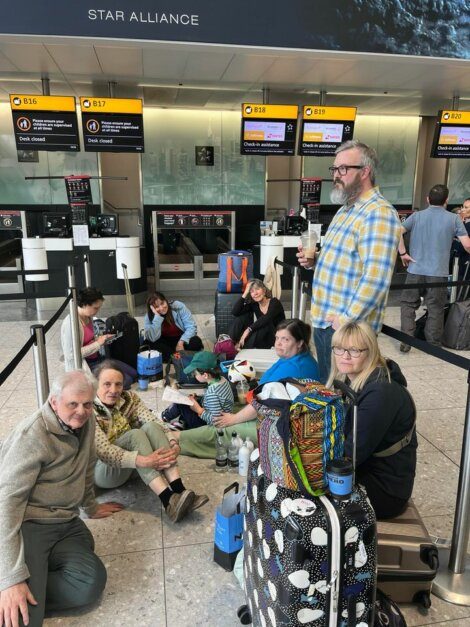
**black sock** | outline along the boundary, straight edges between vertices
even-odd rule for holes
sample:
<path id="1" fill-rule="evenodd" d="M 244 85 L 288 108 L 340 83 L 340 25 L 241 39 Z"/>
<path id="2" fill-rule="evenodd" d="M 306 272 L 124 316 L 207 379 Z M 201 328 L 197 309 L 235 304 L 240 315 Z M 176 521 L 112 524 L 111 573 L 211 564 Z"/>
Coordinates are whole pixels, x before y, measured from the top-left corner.
<path id="1" fill-rule="evenodd" d="M 171 497 L 173 493 L 171 489 L 167 488 L 158 495 L 161 500 L 163 507 L 166 509 L 169 503 Z"/>
<path id="2" fill-rule="evenodd" d="M 171 489 L 173 492 L 178 494 L 184 492 L 185 488 L 180 477 L 170 483 L 169 485 Z"/>

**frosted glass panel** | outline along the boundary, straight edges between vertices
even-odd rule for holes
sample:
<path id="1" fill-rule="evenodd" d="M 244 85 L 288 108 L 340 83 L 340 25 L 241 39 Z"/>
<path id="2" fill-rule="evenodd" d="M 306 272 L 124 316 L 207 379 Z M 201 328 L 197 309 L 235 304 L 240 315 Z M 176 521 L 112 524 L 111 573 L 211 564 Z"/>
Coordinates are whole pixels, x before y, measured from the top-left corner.
<path id="1" fill-rule="evenodd" d="M 264 203 L 264 157 L 241 157 L 239 144 L 240 130 L 240 114 L 236 112 L 177 110 L 146 108 L 144 114 L 145 152 L 142 157 L 143 173 L 143 195 L 145 204 L 189 204 L 198 205 Z M 195 146 L 214 146 L 214 166 L 195 166 Z"/>
<path id="2" fill-rule="evenodd" d="M 450 161 L 449 182 L 449 199 L 450 203 L 462 203 L 465 199 L 470 197 L 470 159 L 453 159 Z"/>
<path id="3" fill-rule="evenodd" d="M 1 103 L 0 108 L 0 204 L 66 204 L 67 200 L 64 181 L 58 180 L 25 181 L 25 176 L 63 176 L 71 174 L 88 174 L 93 176 L 98 174 L 97 153 L 88 153 L 38 152 L 39 163 L 18 163 L 17 154 L 10 108 L 9 104 Z M 98 182 L 92 180 L 92 191 L 94 203 L 99 205 L 100 199 Z"/>
<path id="4" fill-rule="evenodd" d="M 354 137 L 377 149 L 379 160 L 379 170 L 377 181 L 385 197 L 391 202 L 397 204 L 408 204 L 412 203 L 414 177 L 420 117 L 402 116 L 359 116 L 356 121 Z M 304 175 L 331 178 L 327 168 L 333 163 L 333 158 L 323 157 L 304 157 Z M 329 195 L 331 184 L 325 183 L 322 189 L 321 204 L 330 204 Z"/>

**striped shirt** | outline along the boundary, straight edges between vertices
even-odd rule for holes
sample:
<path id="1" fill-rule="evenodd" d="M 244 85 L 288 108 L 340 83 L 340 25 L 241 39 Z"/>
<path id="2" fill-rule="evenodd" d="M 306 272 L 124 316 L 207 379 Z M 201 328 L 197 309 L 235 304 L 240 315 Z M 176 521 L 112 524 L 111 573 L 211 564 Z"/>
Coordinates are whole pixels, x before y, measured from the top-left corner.
<path id="1" fill-rule="evenodd" d="M 234 399 L 231 387 L 228 381 L 222 376 L 219 381 L 209 384 L 206 392 L 203 398 L 202 405 L 205 409 L 199 417 L 208 424 L 212 424 L 214 418 L 222 412 L 232 412 L 234 403 Z"/>
<path id="2" fill-rule="evenodd" d="M 380 193 L 376 186 L 365 193 L 351 206 L 342 206 L 334 217 L 327 231 L 315 270 L 312 291 L 311 319 L 313 327 L 326 328 L 332 324 L 326 319 L 331 316 L 339 316 L 342 324 L 348 320 L 359 320 L 366 321 L 378 332 L 381 327 L 396 256 L 401 230 L 400 222 L 395 209 Z"/>

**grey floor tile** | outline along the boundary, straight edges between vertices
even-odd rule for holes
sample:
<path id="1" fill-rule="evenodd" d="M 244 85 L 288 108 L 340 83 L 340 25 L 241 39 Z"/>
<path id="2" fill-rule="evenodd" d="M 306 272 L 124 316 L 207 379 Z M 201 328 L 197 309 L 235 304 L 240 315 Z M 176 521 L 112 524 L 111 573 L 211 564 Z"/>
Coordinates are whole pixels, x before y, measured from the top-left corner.
<path id="1" fill-rule="evenodd" d="M 452 449 L 456 449 L 460 444 L 462 440 L 464 419 L 464 412 L 460 409 L 455 408 L 435 409 L 420 409 L 418 406 L 417 428 L 418 432 L 434 445 L 441 450 Z"/>
<path id="2" fill-rule="evenodd" d="M 448 623 L 442 621 L 450 621 L 456 619 L 464 621 L 462 624 L 470 625 L 470 608 L 451 604 L 444 601 L 432 594 L 432 604 L 427 614 L 423 615 L 414 605 L 404 605 L 400 606 L 406 620 L 408 627 L 416 627 L 421 625 L 442 624 L 442 627 L 446 627 Z"/>
<path id="3" fill-rule="evenodd" d="M 108 582 L 101 601 L 98 605 L 85 612 L 80 611 L 68 613 L 64 616 L 49 617 L 44 623 L 45 627 L 122 627 L 165 627 L 165 606 L 163 564 L 163 552 L 159 550 L 109 556 L 103 559 L 108 573 Z"/>
<path id="4" fill-rule="evenodd" d="M 457 491 L 458 475 L 458 467 L 441 453 L 437 451 L 422 451 L 418 450 L 418 461 L 413 494 L 413 498 L 422 516 L 447 514 L 453 511 Z"/>
<path id="5" fill-rule="evenodd" d="M 232 573 L 224 571 L 221 567 L 213 562 L 213 542 L 199 545 L 169 548 L 164 550 L 165 568 L 165 582 L 167 617 L 167 626 L 172 627 L 239 627 L 240 623 L 236 614 L 237 608 L 245 602 L 244 595 Z"/>

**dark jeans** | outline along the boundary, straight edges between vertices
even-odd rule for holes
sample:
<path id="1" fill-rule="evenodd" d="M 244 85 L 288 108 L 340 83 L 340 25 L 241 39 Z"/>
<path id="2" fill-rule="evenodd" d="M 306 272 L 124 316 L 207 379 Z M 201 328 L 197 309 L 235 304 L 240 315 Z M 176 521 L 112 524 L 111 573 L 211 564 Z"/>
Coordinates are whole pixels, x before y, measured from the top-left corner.
<path id="1" fill-rule="evenodd" d="M 386 493 L 372 475 L 363 473 L 358 468 L 357 475 L 357 481 L 366 488 L 367 494 L 378 519 L 382 519 L 393 518 L 400 515 L 407 508 L 408 499 L 399 498 Z"/>
<path id="2" fill-rule="evenodd" d="M 176 337 L 162 337 L 154 342 L 148 341 L 144 342 L 152 349 L 157 350 L 162 353 L 162 358 L 164 362 L 168 362 L 171 355 L 175 352 L 177 343 L 179 342 L 180 338 Z M 201 339 L 196 335 L 191 338 L 188 342 L 183 342 L 185 350 L 197 352 L 198 351 L 205 350 Z"/>
<path id="3" fill-rule="evenodd" d="M 314 328 L 313 338 L 316 349 L 318 366 L 319 366 L 319 378 L 321 383 L 325 384 L 330 374 L 332 353 L 331 339 L 334 333 L 332 326 L 325 328 Z"/>
<path id="4" fill-rule="evenodd" d="M 116 359 L 113 359 L 120 367 L 123 372 L 124 378 L 123 384 L 125 390 L 129 390 L 133 382 L 137 380 L 137 371 L 133 367 L 126 363 Z M 90 360 L 86 360 L 89 367 L 92 373 L 93 373 L 104 360 L 106 358 L 101 358 L 92 361 Z"/>
<path id="5" fill-rule="evenodd" d="M 422 295 L 428 312 L 425 328 L 425 337 L 428 342 L 435 345 L 440 345 L 442 337 L 444 325 L 444 312 L 447 299 L 447 287 L 439 287 L 437 288 L 420 288 L 403 290 L 401 297 L 401 330 L 409 335 L 413 336 L 416 328 L 415 319 L 415 313 L 420 305 Z M 438 277 L 412 274 L 407 272 L 406 284 L 439 282 L 446 281 L 448 277 Z"/>
<path id="6" fill-rule="evenodd" d="M 105 587 L 107 578 L 105 566 L 94 552 L 94 541 L 92 535 L 82 520 L 75 518 L 65 523 L 43 524 L 27 521 L 22 524 L 21 531 L 23 537 L 25 561 L 30 573 L 27 583 L 37 602 L 36 606 L 28 605 L 30 622 L 28 627 L 40 627 L 43 623 L 45 611 L 59 611 L 83 606 L 94 602 L 99 598 Z"/>
<path id="7" fill-rule="evenodd" d="M 250 333 L 246 340 L 245 340 L 243 348 L 247 348 L 268 349 L 274 347 L 275 337 L 275 329 L 273 324 L 268 324 Z M 244 331 L 253 323 L 254 317 L 252 313 L 247 313 L 235 318 L 230 327 L 229 334 L 235 344 L 239 341 Z"/>
<path id="8" fill-rule="evenodd" d="M 165 420 L 170 421 L 180 417 L 184 423 L 186 430 L 192 429 L 207 425 L 189 405 L 174 403 L 162 412 L 162 416 Z"/>

